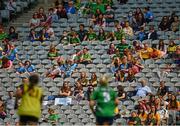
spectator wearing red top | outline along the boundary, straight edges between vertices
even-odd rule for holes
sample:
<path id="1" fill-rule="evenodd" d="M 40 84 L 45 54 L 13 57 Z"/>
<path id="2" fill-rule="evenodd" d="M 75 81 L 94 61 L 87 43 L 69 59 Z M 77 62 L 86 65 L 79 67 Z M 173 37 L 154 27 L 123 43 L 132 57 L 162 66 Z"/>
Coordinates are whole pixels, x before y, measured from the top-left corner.
<path id="1" fill-rule="evenodd" d="M 107 52 L 109 55 L 115 54 L 116 49 L 114 44 L 112 43 L 110 43 L 109 48 Z"/>
<path id="2" fill-rule="evenodd" d="M 2 60 L 2 64 L 1 68 L 10 69 L 12 66 L 13 65 L 11 59 L 10 61 L 7 57 L 3 57 Z"/>

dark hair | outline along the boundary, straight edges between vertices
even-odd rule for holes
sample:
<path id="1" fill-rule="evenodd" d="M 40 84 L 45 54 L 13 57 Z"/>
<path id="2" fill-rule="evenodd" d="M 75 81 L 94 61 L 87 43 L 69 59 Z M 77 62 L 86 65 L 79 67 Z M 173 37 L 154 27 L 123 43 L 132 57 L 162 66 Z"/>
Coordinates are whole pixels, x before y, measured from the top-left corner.
<path id="1" fill-rule="evenodd" d="M 85 27 L 84 24 L 80 24 L 79 26 Z"/>
<path id="2" fill-rule="evenodd" d="M 9 31 L 9 33 L 11 33 L 11 29 L 13 29 L 15 33 L 15 27 L 14 26 L 10 26 Z"/>
<path id="3" fill-rule="evenodd" d="M 27 90 L 30 90 L 36 85 L 39 83 L 39 75 L 37 74 L 33 74 L 29 76 L 29 89 Z"/>
<path id="4" fill-rule="evenodd" d="M 158 49 L 161 50 L 161 48 L 163 52 L 164 50 L 165 45 L 163 39 L 160 39 L 159 42 Z M 162 42 L 162 45 L 159 43 Z"/>

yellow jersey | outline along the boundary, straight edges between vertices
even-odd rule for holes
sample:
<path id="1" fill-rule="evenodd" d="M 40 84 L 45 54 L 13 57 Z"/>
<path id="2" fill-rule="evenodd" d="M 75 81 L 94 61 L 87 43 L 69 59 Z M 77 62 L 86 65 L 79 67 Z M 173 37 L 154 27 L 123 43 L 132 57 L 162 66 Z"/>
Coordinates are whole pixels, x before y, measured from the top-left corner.
<path id="1" fill-rule="evenodd" d="M 41 99 L 43 95 L 43 92 L 41 88 L 37 86 L 35 86 L 30 90 L 28 90 L 28 85 L 24 85 L 24 93 L 23 93 L 20 105 L 18 108 L 18 115 L 23 116 L 32 116 L 38 118 L 40 118 L 41 114 Z"/>

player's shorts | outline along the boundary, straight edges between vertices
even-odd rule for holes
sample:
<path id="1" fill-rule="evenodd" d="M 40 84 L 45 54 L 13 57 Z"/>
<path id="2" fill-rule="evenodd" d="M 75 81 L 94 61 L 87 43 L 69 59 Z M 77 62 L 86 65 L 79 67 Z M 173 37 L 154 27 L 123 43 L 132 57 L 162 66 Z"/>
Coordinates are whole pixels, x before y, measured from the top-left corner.
<path id="1" fill-rule="evenodd" d="M 39 119 L 35 117 L 31 116 L 20 116 L 20 123 L 24 125 L 27 125 L 29 123 L 38 123 L 38 121 Z"/>
<path id="2" fill-rule="evenodd" d="M 103 125 L 105 122 L 107 124 L 108 122 L 108 125 L 112 125 L 113 123 L 114 117 L 100 117 L 96 116 L 96 121 L 97 125 Z"/>

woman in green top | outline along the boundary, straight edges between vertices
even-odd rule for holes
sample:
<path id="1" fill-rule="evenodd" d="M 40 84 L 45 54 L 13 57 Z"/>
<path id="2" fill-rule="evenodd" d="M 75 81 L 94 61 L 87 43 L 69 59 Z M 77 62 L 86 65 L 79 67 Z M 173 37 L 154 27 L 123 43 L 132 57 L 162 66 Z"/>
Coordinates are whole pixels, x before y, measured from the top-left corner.
<path id="1" fill-rule="evenodd" d="M 99 83 L 100 84 L 98 88 L 94 91 L 93 92 L 91 96 L 89 104 L 90 104 L 90 108 L 95 116 L 96 118 L 96 125 L 112 125 L 114 120 L 115 112 L 116 107 L 118 104 L 119 103 L 118 98 L 116 93 L 112 88 L 108 87 L 108 77 L 106 76 L 104 76 L 100 78 Z M 94 109 L 94 106 L 96 106 L 96 109 Z"/>
<path id="2" fill-rule="evenodd" d="M 74 45 L 75 46 L 79 44 L 80 42 L 80 40 L 76 32 L 72 32 L 72 34 L 70 40 L 70 44 Z"/>
<path id="3" fill-rule="evenodd" d="M 105 32 L 103 28 L 101 28 L 99 29 L 98 40 L 101 41 L 102 41 L 106 40 L 106 36 Z"/>
<path id="4" fill-rule="evenodd" d="M 86 36 L 85 35 L 85 40 L 89 41 L 93 41 L 96 40 L 96 33 L 94 31 L 92 25 L 91 27 L 90 25 L 89 30 Z"/>
<path id="5" fill-rule="evenodd" d="M 54 59 L 58 57 L 58 52 L 53 44 L 51 44 L 48 54 L 48 58 L 53 60 Z"/>

